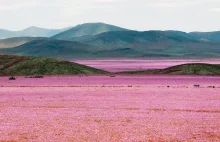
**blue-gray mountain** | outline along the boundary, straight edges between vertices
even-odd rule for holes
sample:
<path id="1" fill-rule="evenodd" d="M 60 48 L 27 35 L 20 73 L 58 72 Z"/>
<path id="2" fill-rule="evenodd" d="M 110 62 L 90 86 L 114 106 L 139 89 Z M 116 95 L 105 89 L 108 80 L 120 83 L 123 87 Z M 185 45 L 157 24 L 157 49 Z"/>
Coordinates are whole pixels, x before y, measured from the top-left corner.
<path id="1" fill-rule="evenodd" d="M 91 36 L 99 34 L 106 32 L 115 31 L 127 31 L 127 29 L 111 25 L 102 23 L 88 23 L 84 24 L 78 25 L 66 31 L 60 33 L 52 37 L 52 38 L 56 39 L 65 40 L 71 40 L 72 38 L 83 37 Z"/>
<path id="2" fill-rule="evenodd" d="M 42 39 L 46 39 L 43 37 L 14 37 L 16 38 L 1 39 L 0 40 L 0 48 L 10 48 L 19 46 L 32 41 Z"/>
<path id="3" fill-rule="evenodd" d="M 203 41 L 173 33 L 174 32 L 160 31 L 149 31 L 145 32 L 129 31 L 115 31 L 113 32 L 107 32 L 93 36 L 89 36 L 86 38 L 78 39 L 78 41 L 70 41 L 51 39 L 34 40 L 23 45 L 14 48 L 6 49 L 1 49 L 0 52 L 7 54 L 26 55 L 47 57 L 51 57 L 64 59 L 83 58 L 115 58 L 130 57 L 135 58 L 153 57 L 186 58 L 216 58 L 220 57 L 220 43 L 217 42 Z"/>
<path id="4" fill-rule="evenodd" d="M 1 29 L 0 30 L 0 39 L 3 39 L 17 37 L 50 37 L 55 35 L 59 33 L 67 30 L 71 28 L 70 27 L 62 29 L 48 29 L 37 27 L 31 26 L 33 27 L 30 27 L 20 31 L 12 31 Z"/>
<path id="5" fill-rule="evenodd" d="M 92 56 L 92 53 L 95 52 L 99 51 L 99 48 L 95 48 L 81 43 L 69 41 L 56 40 L 52 39 L 38 39 L 40 40 L 35 40 L 19 46 L 14 48 L 8 48 L 0 49 L 0 52 L 1 54 L 18 55 L 38 56 L 43 57 L 51 57 L 61 59 L 81 58 L 84 58 Z"/>
<path id="6" fill-rule="evenodd" d="M 207 33 L 189 33 L 178 31 L 148 31 L 142 32 L 129 30 L 114 26 L 102 23 L 89 23 L 87 24 L 79 25 L 71 29 L 56 35 L 49 39 L 44 39 L 31 41 L 20 46 L 8 49 L 0 49 L 0 53 L 5 54 L 30 55 L 35 56 L 52 57 L 64 59 L 83 58 L 118 58 L 131 57 L 142 58 L 153 57 L 157 58 L 159 57 L 166 58 L 164 57 L 173 58 L 220 58 L 220 39 L 218 42 L 218 32 L 209 33 L 210 36 L 207 36 Z"/>
<path id="7" fill-rule="evenodd" d="M 189 33 L 190 35 L 198 39 L 206 41 L 211 41 L 220 42 L 220 31 L 215 31 L 217 32 L 193 32 Z"/>
<path id="8" fill-rule="evenodd" d="M 103 51 L 98 53 L 98 56 L 106 57 L 105 56 L 109 57 L 109 54 L 113 51 L 114 55 L 123 56 L 127 57 L 128 54 L 134 57 L 169 57 L 182 58 L 186 58 L 190 57 L 191 58 L 195 57 L 200 58 L 206 57 L 208 58 L 213 57 L 215 58 L 220 57 L 220 42 L 208 41 L 200 40 L 186 33 L 177 31 L 148 31 L 144 32 L 130 31 L 116 31 L 114 32 L 108 32 L 97 35 L 84 38 L 74 38 L 71 40 L 76 41 L 92 46 L 98 47 L 102 47 Z M 126 50 L 126 54 L 121 54 L 114 52 L 117 50 L 119 52 L 125 51 L 121 49 L 126 49 Z"/>

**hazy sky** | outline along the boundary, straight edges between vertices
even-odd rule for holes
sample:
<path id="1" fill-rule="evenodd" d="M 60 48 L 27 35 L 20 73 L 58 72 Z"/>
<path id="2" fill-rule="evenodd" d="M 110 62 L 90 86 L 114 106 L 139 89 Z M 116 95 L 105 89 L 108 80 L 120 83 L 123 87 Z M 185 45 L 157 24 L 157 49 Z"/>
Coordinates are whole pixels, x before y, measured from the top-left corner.
<path id="1" fill-rule="evenodd" d="M 46 28 L 61 28 L 69 26 L 74 26 L 78 24 L 89 22 L 102 22 L 136 30 L 171 30 L 194 31 L 211 31 L 220 30 L 220 0 L 0 0 L 0 29 L 20 30 L 30 26 L 38 26 Z"/>

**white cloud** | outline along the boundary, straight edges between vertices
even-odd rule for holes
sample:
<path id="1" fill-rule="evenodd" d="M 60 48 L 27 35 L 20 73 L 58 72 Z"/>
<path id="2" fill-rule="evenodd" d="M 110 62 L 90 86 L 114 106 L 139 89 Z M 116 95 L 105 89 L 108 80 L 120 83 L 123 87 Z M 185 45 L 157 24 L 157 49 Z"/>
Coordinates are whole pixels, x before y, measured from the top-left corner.
<path id="1" fill-rule="evenodd" d="M 86 22 L 103 22 L 121 26 L 127 28 L 142 30 L 156 29 L 160 29 L 164 30 L 169 29 L 173 29 L 189 31 L 196 30 L 205 29 L 219 30 L 220 20 L 218 15 L 220 4 L 220 0 L 0 0 L 0 28 L 18 30 L 34 25 L 35 26 L 39 26 L 47 28 L 61 28 L 67 26 L 72 26 Z M 19 21 L 15 25 L 15 21 Z"/>
<path id="2" fill-rule="evenodd" d="M 116 2 L 116 0 L 95 0 L 96 2 L 107 3 Z"/>
<path id="3" fill-rule="evenodd" d="M 157 7 L 169 8 L 173 8 L 177 7 L 175 8 L 181 7 L 192 6 L 208 3 L 210 3 L 210 1 L 215 2 L 217 1 L 215 0 L 156 0 L 158 1 L 151 2 L 146 5 L 146 6 L 150 7 L 148 6 Z"/>
<path id="4" fill-rule="evenodd" d="M 14 11 L 27 7 L 31 7 L 36 5 L 35 1 L 31 1 L 31 0 L 30 1 L 22 0 L 20 2 L 16 0 L 14 2 L 11 0 L 6 1 L 2 0 L 0 0 L 0 11 L 4 12 L 5 10 L 5 12 L 10 11 Z"/>
<path id="5" fill-rule="evenodd" d="M 213 8 L 209 9 L 209 11 L 216 12 L 220 12 L 220 8 Z"/>

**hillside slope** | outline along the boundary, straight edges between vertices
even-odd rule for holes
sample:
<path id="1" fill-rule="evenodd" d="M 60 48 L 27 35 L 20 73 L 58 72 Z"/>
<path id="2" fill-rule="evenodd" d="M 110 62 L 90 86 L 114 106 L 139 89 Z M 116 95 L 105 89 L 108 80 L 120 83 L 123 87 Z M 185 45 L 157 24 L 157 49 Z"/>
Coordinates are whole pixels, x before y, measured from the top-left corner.
<path id="1" fill-rule="evenodd" d="M 115 31 L 111 32 L 107 32 L 90 37 L 85 38 L 77 40 L 83 43 L 88 43 L 88 44 L 101 46 L 108 47 L 116 46 L 118 47 L 131 46 L 135 44 L 147 44 L 160 42 L 170 40 L 170 41 L 181 42 L 198 42 L 195 40 L 172 32 L 156 31 L 147 31 L 143 32 L 133 31 Z"/>
<path id="2" fill-rule="evenodd" d="M 206 41 L 211 41 L 220 42 L 220 31 L 217 31 L 213 32 L 192 32 L 188 34 L 192 36 L 195 38 Z"/>
<path id="3" fill-rule="evenodd" d="M 106 32 L 113 31 L 124 31 L 128 30 L 126 29 L 111 25 L 102 23 L 85 23 L 87 24 L 78 25 L 66 31 L 60 33 L 52 37 L 52 38 L 56 39 L 65 40 L 71 40 L 77 37 L 79 37 L 95 35 Z"/>
<path id="4" fill-rule="evenodd" d="M 90 57 L 92 52 L 99 51 L 98 48 L 88 46 L 84 44 L 78 43 L 77 42 L 65 41 L 49 39 L 44 39 L 40 40 L 35 40 L 17 47 L 8 49 L 0 49 L 0 53 L 5 54 L 22 55 L 31 56 L 35 56 L 48 57 L 64 59 L 79 58 L 83 58 Z"/>
<path id="5" fill-rule="evenodd" d="M 81 74 L 105 74 L 108 72 L 101 70 L 82 65 L 66 61 L 58 60 L 50 58 L 31 57 L 23 56 L 4 55 L 0 55 L 0 75 L 2 76 L 29 75 L 66 75 L 70 74 L 74 75 Z"/>
<path id="6" fill-rule="evenodd" d="M 120 49 L 124 49 L 129 48 L 136 51 L 136 53 L 142 53 L 142 55 L 136 55 L 139 57 L 196 57 L 220 57 L 220 43 L 212 42 L 201 41 L 189 36 L 185 33 L 181 32 L 167 31 L 148 31 L 144 32 L 130 31 L 116 31 L 112 32 L 108 32 L 85 38 L 81 38 L 76 41 L 93 46 L 98 47 L 102 47 L 107 52 L 111 52 L 111 50 Z"/>
<path id="7" fill-rule="evenodd" d="M 43 39 L 45 38 L 37 37 L 14 37 L 16 38 L 1 39 L 0 40 L 0 48 L 10 48 L 19 46 L 24 44 L 35 40 Z"/>
<path id="8" fill-rule="evenodd" d="M 35 40 L 17 47 L 9 49 L 0 49 L 0 53 L 8 54 L 25 55 L 33 56 L 50 57 L 63 59 L 86 58 L 220 58 L 220 42 L 203 41 L 195 39 L 194 37 L 190 36 L 186 33 L 177 31 L 148 31 L 144 32 L 130 31 L 110 31 L 112 32 L 107 32 L 96 35 L 85 36 L 76 38 L 72 41 L 49 39 Z"/>
<path id="9" fill-rule="evenodd" d="M 199 63 L 195 63 L 191 64 L 185 64 L 171 67 L 164 69 L 158 69 L 152 70 L 140 71 L 128 72 L 124 72 L 124 74 L 159 74 L 176 75 L 220 75 L 220 65 L 205 64 Z"/>

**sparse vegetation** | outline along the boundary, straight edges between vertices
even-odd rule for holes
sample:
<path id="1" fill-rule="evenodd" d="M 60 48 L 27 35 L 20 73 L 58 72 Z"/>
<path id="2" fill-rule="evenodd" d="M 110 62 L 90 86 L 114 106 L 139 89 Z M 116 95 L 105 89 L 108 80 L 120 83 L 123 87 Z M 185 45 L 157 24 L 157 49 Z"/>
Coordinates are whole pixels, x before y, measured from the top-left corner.
<path id="1" fill-rule="evenodd" d="M 79 64 L 66 61 L 53 59 L 51 58 L 29 57 L 22 56 L 6 55 L 0 55 L 0 75 L 2 76 L 6 76 L 25 75 L 25 76 L 32 75 L 38 76 L 43 75 L 63 75 L 90 74 L 107 74 L 108 72 L 101 70 L 82 65 Z"/>
<path id="2" fill-rule="evenodd" d="M 138 71 L 126 72 L 122 72 L 119 74 L 161 74 L 178 75 L 220 75 L 220 65 L 206 64 L 199 63 L 197 63 L 192 64 L 187 64 L 175 66 L 164 69 L 147 70 L 143 71 Z"/>

